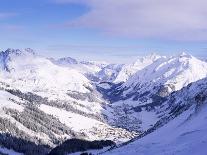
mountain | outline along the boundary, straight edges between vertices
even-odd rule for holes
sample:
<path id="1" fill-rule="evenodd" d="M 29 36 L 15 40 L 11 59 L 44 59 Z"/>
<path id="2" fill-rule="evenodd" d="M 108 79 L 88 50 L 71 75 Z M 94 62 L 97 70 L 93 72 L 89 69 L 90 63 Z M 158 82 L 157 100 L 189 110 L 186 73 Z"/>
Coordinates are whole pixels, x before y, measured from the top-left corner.
<path id="1" fill-rule="evenodd" d="M 94 86 L 93 82 L 89 81 L 86 76 L 74 68 L 70 67 L 64 67 L 56 64 L 47 58 L 40 56 L 31 50 L 9 49 L 0 53 L 0 64 L 1 68 L 0 73 L 0 99 L 1 103 L 0 110 L 0 128 L 1 132 L 0 137 L 0 147 L 2 146 L 8 149 L 12 149 L 17 152 L 21 152 L 26 155 L 37 154 L 41 155 L 48 153 L 50 149 L 56 146 L 69 138 L 76 138 L 90 140 L 96 140 L 109 139 L 119 143 L 126 141 L 137 135 L 136 132 L 130 132 L 124 129 L 111 125 L 110 122 L 113 109 L 108 105 Z"/>
<path id="2" fill-rule="evenodd" d="M 133 131 L 141 132 L 145 131 L 151 127 L 160 119 L 157 113 L 161 106 L 162 108 L 162 104 L 170 94 L 181 89 L 191 83 L 199 80 L 203 78 L 207 77 L 207 63 L 204 62 L 188 54 L 183 53 L 179 55 L 171 57 L 162 57 L 156 60 L 155 62 L 141 70 L 136 73 L 131 77 L 123 84 L 116 84 L 109 87 L 100 88 L 101 92 L 105 95 L 105 99 L 112 103 L 112 107 L 116 110 L 113 112 L 115 125 L 128 130 Z"/>
<path id="3" fill-rule="evenodd" d="M 108 62 L 100 61 L 80 61 L 80 64 L 82 64 L 90 66 L 90 65 L 100 67 L 98 68 L 102 68 L 109 64 Z"/>
<path id="4" fill-rule="evenodd" d="M 65 58 L 56 59 L 58 60 L 52 59 L 52 61 L 58 65 L 67 66 L 67 65 L 78 64 L 78 61 L 76 59 L 69 57 L 63 57 Z"/>
<path id="5" fill-rule="evenodd" d="M 111 152 L 116 154 L 119 149 L 126 154 L 130 153 L 134 154 L 133 150 L 137 147 L 146 154 L 152 153 L 157 154 L 161 153 L 156 148 L 177 150 L 170 147 L 171 146 L 178 148 L 177 139 L 184 142 L 189 147 L 189 143 L 180 138 L 182 134 L 191 136 L 191 129 L 197 131 L 192 133 L 197 141 L 200 134 L 197 130 L 202 130 L 206 124 L 197 120 L 206 118 L 205 111 L 206 97 L 207 63 L 196 58 L 191 55 L 184 53 L 177 56 L 169 56 L 169 57 L 153 55 L 138 59 L 136 62 L 130 65 L 120 64 L 108 64 L 103 62 L 83 61 L 78 61 L 69 57 L 58 59 L 48 58 L 38 55 L 34 50 L 30 49 L 21 50 L 17 49 L 9 49 L 0 53 L 0 150 L 0 154 L 22 153 L 26 155 L 46 155 L 54 148 L 62 148 L 61 144 L 69 144 L 71 139 L 83 141 L 87 148 L 91 148 L 90 145 L 99 147 L 98 143 L 103 140 L 108 140 L 112 143 L 117 145 L 118 149 Z M 159 137 L 164 136 L 170 132 L 174 133 L 170 140 L 158 138 L 158 144 L 156 145 L 156 138 L 151 137 L 153 144 L 151 144 L 147 137 L 154 134 Z M 71 148 L 67 148 L 77 151 L 83 147 L 78 144 Z M 189 126 L 183 129 L 183 122 L 189 122 Z M 124 150 L 125 146 L 131 148 L 133 152 L 127 152 L 131 150 Z M 109 148 L 105 148 L 102 150 L 96 150 L 97 153 L 102 152 Z M 152 150 L 146 150 L 146 146 L 152 146 Z M 192 146 L 196 147 L 196 143 L 192 142 Z M 115 81 L 119 77 L 120 81 Z M 198 144 L 203 145 L 200 141 Z"/>
<path id="6" fill-rule="evenodd" d="M 186 155 L 191 154 L 204 155 L 207 153 L 207 149 L 205 147 L 207 143 L 207 136 L 205 136 L 207 129 L 207 125 L 206 121 L 207 113 L 206 114 L 207 106 L 207 79 L 204 79 L 197 82 L 191 84 L 177 92 L 173 93 L 168 99 L 167 101 L 163 103 L 163 108 L 160 109 L 161 118 L 152 128 L 147 131 L 142 135 L 129 142 L 122 145 L 116 149 L 109 151 L 103 154 L 110 155 L 126 155 L 124 154 L 133 155 L 137 154 L 144 155 L 158 154 L 161 155 L 169 155 L 173 154 Z M 169 113 L 163 117 L 162 113 Z"/>
<path id="7" fill-rule="evenodd" d="M 55 65 L 47 59 L 43 57 L 39 56 L 33 52 L 26 50 L 21 51 L 19 50 L 9 49 L 1 53 L 0 57 L 2 69 L 1 72 L 1 81 L 13 86 L 14 87 L 20 89 L 25 92 L 30 91 L 35 92 L 38 94 L 43 94 L 48 97 L 54 92 L 58 94 L 64 94 L 68 91 L 78 91 L 83 93 L 90 92 L 88 90 L 91 86 L 90 81 L 83 75 L 77 71 L 73 69 L 68 69 Z"/>
<path id="8" fill-rule="evenodd" d="M 130 64 L 110 64 L 106 62 L 90 61 L 80 61 L 78 62 L 77 60 L 70 57 L 61 58 L 56 60 L 52 59 L 51 58 L 52 62 L 58 65 L 66 67 L 70 67 L 74 68 L 84 74 L 88 79 L 93 81 L 96 82 L 112 82 L 117 83 L 126 82 L 129 78 L 130 77 L 138 71 L 153 63 L 153 62 L 162 57 L 163 56 L 155 55 L 157 54 L 152 54 L 144 57 L 141 57 L 134 62 Z"/>
<path id="9" fill-rule="evenodd" d="M 117 76 L 115 80 L 113 81 L 116 83 L 122 82 L 126 82 L 130 77 L 138 71 L 141 70 L 147 66 L 151 64 L 157 60 L 158 59 L 162 57 L 162 56 L 157 55 L 153 53 L 153 54 L 143 57 L 141 57 L 135 61 L 136 62 L 130 64 L 126 64 L 122 67 Z"/>
<path id="10" fill-rule="evenodd" d="M 125 82 L 134 74 L 138 71 L 141 70 L 147 66 L 151 64 L 158 59 L 162 57 L 155 54 L 152 54 L 144 57 L 141 57 L 134 62 L 130 64 L 108 64 L 108 65 L 103 67 L 100 71 L 96 73 L 96 75 L 99 80 L 99 82 L 106 82 L 121 83 Z"/>
<path id="11" fill-rule="evenodd" d="M 99 71 L 101 71 L 104 67 L 108 65 L 108 63 L 107 62 L 91 61 L 79 61 L 73 58 L 69 57 L 65 57 L 65 58 L 56 59 L 50 58 L 51 62 L 52 62 L 57 65 L 62 67 L 71 68 L 76 70 L 82 74 L 84 74 L 86 78 L 91 81 L 96 82 L 100 81 L 100 79 L 97 75 Z"/>
<path id="12" fill-rule="evenodd" d="M 142 87 L 142 89 L 148 87 L 148 89 L 152 89 L 156 87 L 161 85 L 162 86 L 166 89 L 167 93 L 169 93 L 173 91 L 179 90 L 190 83 L 206 77 L 207 73 L 207 63 L 204 62 L 192 56 L 185 53 L 183 53 L 178 56 L 176 56 L 168 58 L 161 58 L 159 59 L 154 63 L 149 66 L 138 72 L 127 81 L 123 86 L 124 87 L 129 87 L 134 90 L 138 89 Z"/>
<path id="13" fill-rule="evenodd" d="M 99 79 L 100 82 L 113 82 L 116 78 L 121 70 L 123 66 L 122 64 L 110 64 L 108 65 L 103 68 L 97 73 L 96 74 L 96 75 Z"/>

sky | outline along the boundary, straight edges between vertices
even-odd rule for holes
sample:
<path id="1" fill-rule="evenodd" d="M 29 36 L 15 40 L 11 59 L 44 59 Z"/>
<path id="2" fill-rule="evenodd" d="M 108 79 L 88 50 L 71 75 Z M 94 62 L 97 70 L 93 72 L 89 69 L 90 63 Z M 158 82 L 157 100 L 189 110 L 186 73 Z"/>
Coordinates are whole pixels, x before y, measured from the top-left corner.
<path id="1" fill-rule="evenodd" d="M 174 55 L 182 52 L 186 52 L 201 57 L 206 57 L 207 55 L 207 2 L 206 0 L 129 0 L 0 0 L 0 50 L 5 50 L 8 48 L 32 48 L 42 55 L 55 58 L 69 56 L 81 60 L 104 60 L 112 62 L 130 62 L 138 57 L 152 53 L 156 53 L 162 55 Z"/>

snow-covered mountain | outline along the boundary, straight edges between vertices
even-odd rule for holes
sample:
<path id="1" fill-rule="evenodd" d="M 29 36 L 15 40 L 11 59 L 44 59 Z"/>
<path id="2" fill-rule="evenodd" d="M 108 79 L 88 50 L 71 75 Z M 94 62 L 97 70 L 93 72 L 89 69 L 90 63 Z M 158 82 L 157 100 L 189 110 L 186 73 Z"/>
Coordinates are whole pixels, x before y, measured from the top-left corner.
<path id="1" fill-rule="evenodd" d="M 51 61 L 57 65 L 59 65 L 65 67 L 69 67 L 74 68 L 82 73 L 86 75 L 86 77 L 90 80 L 101 82 L 110 82 L 119 83 L 126 82 L 129 78 L 130 77 L 138 71 L 142 69 L 156 61 L 158 59 L 162 57 L 153 53 L 147 56 L 141 57 L 139 58 L 134 62 L 130 64 L 110 64 L 106 62 L 92 61 L 77 61 L 76 59 L 69 57 L 62 58 L 55 60 L 56 59 L 51 59 Z"/>
<path id="2" fill-rule="evenodd" d="M 96 76 L 99 80 L 99 82 L 106 82 L 121 83 L 125 82 L 134 74 L 138 71 L 141 70 L 147 66 L 151 64 L 157 60 L 158 59 L 163 57 L 155 54 L 152 54 L 147 56 L 138 58 L 135 62 L 128 64 L 109 64 L 103 67 L 100 71 L 96 73 Z"/>
<path id="3" fill-rule="evenodd" d="M 123 66 L 122 64 L 110 64 L 108 65 L 103 68 L 97 73 L 96 74 L 97 77 L 99 78 L 100 82 L 113 82 L 117 77 Z"/>
<path id="4" fill-rule="evenodd" d="M 204 62 L 188 54 L 184 53 L 182 53 L 182 54 L 168 58 L 168 57 L 165 58 L 163 57 L 159 59 L 154 63 L 143 69 L 143 70 L 139 71 L 126 82 L 123 86 L 124 87 L 130 87 L 133 91 L 140 88 L 142 89 L 148 87 L 148 89 L 152 89 L 156 87 L 163 86 L 165 87 L 167 92 L 171 93 L 173 91 L 179 90 L 190 83 L 201 79 L 206 77 L 207 75 L 207 63 Z"/>
<path id="5" fill-rule="evenodd" d="M 76 59 L 69 57 L 63 57 L 65 58 L 61 58 L 56 60 L 52 58 L 51 59 L 52 62 L 58 65 L 65 66 L 73 65 L 74 64 L 78 64 L 78 61 Z"/>
<path id="6" fill-rule="evenodd" d="M 125 83 L 103 88 L 100 88 L 103 93 L 105 93 L 105 96 L 112 104 L 113 109 L 115 109 L 113 113 L 114 115 L 114 121 L 115 125 L 132 131 L 144 131 L 148 129 L 152 126 L 158 121 L 159 117 L 157 114 L 157 110 L 162 106 L 163 101 L 165 101 L 167 96 L 173 92 L 179 90 L 192 82 L 194 82 L 206 77 L 207 77 L 207 63 L 204 62 L 188 54 L 183 53 L 179 55 L 171 57 L 162 57 L 156 60 L 155 62 L 141 70 L 136 73 L 131 77 Z"/>
<path id="7" fill-rule="evenodd" d="M 113 81 L 116 83 L 122 82 L 126 82 L 130 77 L 138 71 L 141 70 L 147 66 L 151 64 L 157 60 L 158 59 L 162 57 L 162 56 L 157 55 L 153 53 L 153 54 L 143 57 L 141 57 L 134 62 L 130 64 L 126 64 L 122 67 L 117 76 L 115 80 Z"/>
<path id="8" fill-rule="evenodd" d="M 89 73 L 93 74 L 99 71 L 103 68 L 109 64 L 107 62 L 91 61 L 79 61 L 73 58 L 69 57 L 64 57 L 66 58 L 62 58 L 55 60 L 56 59 L 51 59 L 54 64 L 58 65 L 63 67 L 74 68 L 80 72 L 84 74 L 85 73 L 89 74 Z"/>
<path id="9" fill-rule="evenodd" d="M 99 92 L 95 88 L 92 82 L 87 79 L 84 74 L 72 67 L 64 67 L 56 64 L 47 58 L 40 56 L 30 49 L 23 50 L 13 49 L 9 49 L 0 53 L 0 64 L 1 68 L 0 73 L 0 100 L 1 104 L 0 111 L 0 128 L 1 132 L 0 137 L 0 145 L 9 148 L 28 154 L 29 149 L 27 150 L 22 150 L 27 141 L 29 141 L 28 148 L 34 149 L 33 154 L 37 151 L 41 150 L 40 154 L 45 154 L 50 148 L 59 144 L 69 138 L 78 138 L 90 140 L 95 140 L 110 139 L 117 142 L 123 142 L 129 140 L 137 134 L 115 126 L 111 126 L 107 121 L 112 119 L 110 118 L 112 109 L 104 100 Z M 5 137 L 3 142 L 1 138 Z"/>
<path id="10" fill-rule="evenodd" d="M 9 49 L 0 54 L 1 66 L 1 81 L 6 83 L 25 92 L 35 92 L 38 94 L 46 94 L 56 92 L 57 94 L 66 93 L 69 91 L 77 91 L 83 93 L 89 92 L 89 88 L 92 87 L 89 80 L 83 75 L 77 71 L 73 69 L 69 68 L 65 68 L 55 65 L 47 59 L 36 54 L 31 50 L 21 50 L 23 51 L 13 49 Z"/>
<path id="11" fill-rule="evenodd" d="M 164 57 L 155 54 L 138 59 L 135 63 L 129 65 L 123 64 L 110 64 L 102 62 L 88 61 L 78 61 L 69 57 L 59 59 L 47 58 L 39 55 L 31 49 L 20 50 L 18 49 L 9 49 L 0 53 L 0 154 L 4 152 L 18 152 L 27 155 L 35 154 L 43 155 L 47 154 L 50 150 L 60 144 L 67 139 L 75 138 L 89 140 L 111 140 L 119 144 L 132 139 L 138 136 L 129 146 L 132 150 L 132 152 L 125 152 L 133 154 L 136 146 L 143 150 L 143 154 L 158 153 L 156 147 L 173 149 L 165 146 L 168 144 L 177 147 L 177 138 L 184 141 L 180 135 L 190 132 L 186 128 L 198 130 L 206 125 L 201 122 L 198 127 L 191 115 L 195 116 L 196 120 L 205 118 L 206 86 L 207 70 L 207 63 L 185 53 L 176 56 Z M 158 139 L 159 145 L 153 145 L 158 141 L 150 135 L 154 134 L 157 136 L 164 135 L 172 130 L 175 131 L 171 139 Z M 194 125 L 183 128 L 182 123 L 188 118 L 186 121 Z M 152 152 L 147 152 L 146 146 L 152 146 Z M 153 144 L 151 145 L 147 137 L 152 137 Z M 119 149 L 110 153 L 119 154 Z M 124 148 L 129 145 L 119 148 L 124 152 Z M 191 145 L 196 147 L 196 142 Z"/>
<path id="12" fill-rule="evenodd" d="M 207 132 L 207 125 L 206 121 L 207 115 L 206 109 L 207 111 L 207 79 L 204 79 L 189 85 L 180 91 L 174 93 L 169 97 L 167 101 L 163 103 L 163 107 L 159 109 L 161 118 L 152 128 L 147 131 L 142 135 L 128 143 L 125 144 L 116 149 L 109 151 L 104 154 L 109 155 L 126 155 L 124 154 L 133 155 L 137 154 L 144 155 L 158 154 L 161 155 L 173 155 L 171 154 L 185 155 L 192 154 L 203 155 L 207 154 L 207 148 L 206 150 L 207 141 L 207 137 L 205 133 Z M 163 112 L 168 114 L 163 117 Z"/>
<path id="13" fill-rule="evenodd" d="M 65 58 L 56 59 L 50 58 L 51 61 L 55 64 L 62 67 L 71 68 L 76 70 L 82 74 L 84 74 L 88 80 L 95 82 L 99 82 L 101 77 L 100 78 L 98 73 L 102 71 L 101 70 L 105 68 L 108 64 L 107 62 L 91 61 L 79 61 L 73 58 L 69 57 L 65 57 Z"/>

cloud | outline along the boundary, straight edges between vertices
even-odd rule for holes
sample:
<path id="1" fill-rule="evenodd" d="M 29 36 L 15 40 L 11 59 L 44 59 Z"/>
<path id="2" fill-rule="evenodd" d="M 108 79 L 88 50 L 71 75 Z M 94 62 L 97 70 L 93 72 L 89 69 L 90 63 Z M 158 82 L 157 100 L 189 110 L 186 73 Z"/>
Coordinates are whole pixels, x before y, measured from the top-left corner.
<path id="1" fill-rule="evenodd" d="M 0 12 L 0 19 L 4 19 L 16 16 L 18 15 L 15 13 L 4 12 Z"/>
<path id="2" fill-rule="evenodd" d="M 117 45 L 111 46 L 113 45 L 99 44 L 100 45 L 96 44 L 90 44 L 92 45 L 88 44 L 53 44 L 48 47 L 48 49 L 53 50 L 67 50 L 69 49 L 75 51 L 84 51 L 84 52 L 86 51 L 95 52 L 95 53 L 103 51 L 106 53 L 111 53 L 112 51 L 114 52 L 118 52 L 119 55 L 121 53 L 119 52 L 124 52 L 128 50 L 129 51 L 134 51 L 135 49 L 139 49 L 142 47 L 138 45 Z"/>
<path id="3" fill-rule="evenodd" d="M 24 28 L 24 26 L 12 24 L 0 24 L 0 29 L 8 31 L 11 31 L 16 32 L 14 31 L 18 32 L 23 30 Z"/>
<path id="4" fill-rule="evenodd" d="M 22 25 L 14 24 L 13 24 L 2 22 L 1 21 L 2 20 L 15 17 L 19 15 L 19 14 L 11 12 L 0 12 L 0 25 L 0 29 L 8 31 L 19 31 L 23 30 L 24 27 Z"/>
<path id="5" fill-rule="evenodd" d="M 85 14 L 77 19 L 73 21 L 69 21 L 65 26 L 71 27 L 75 27 L 94 28 L 98 29 L 107 34 L 121 36 L 139 38 L 144 39 L 142 38 L 159 39 L 179 40 L 186 41 L 200 41 L 207 40 L 207 10 L 206 8 L 207 4 L 207 0 L 158 0 L 94 0 L 54 0 L 58 3 L 77 3 L 85 5 L 90 7 L 90 11 Z"/>
<path id="6" fill-rule="evenodd" d="M 63 4 L 72 3 L 76 3 L 81 4 L 79 3 L 85 4 L 90 1 L 86 0 L 52 0 L 52 2 L 59 4 Z"/>

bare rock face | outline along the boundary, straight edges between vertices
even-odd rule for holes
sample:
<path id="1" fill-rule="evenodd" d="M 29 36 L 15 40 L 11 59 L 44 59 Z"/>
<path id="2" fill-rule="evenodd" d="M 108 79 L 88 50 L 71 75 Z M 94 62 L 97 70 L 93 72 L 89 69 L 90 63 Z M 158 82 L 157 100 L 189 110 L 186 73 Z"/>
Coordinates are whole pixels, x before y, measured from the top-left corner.
<path id="1" fill-rule="evenodd" d="M 164 86 L 160 86 L 162 87 L 158 90 L 158 95 L 162 97 L 165 97 L 169 95 L 170 93 L 175 91 L 175 86 L 172 84 L 168 84 Z"/>

